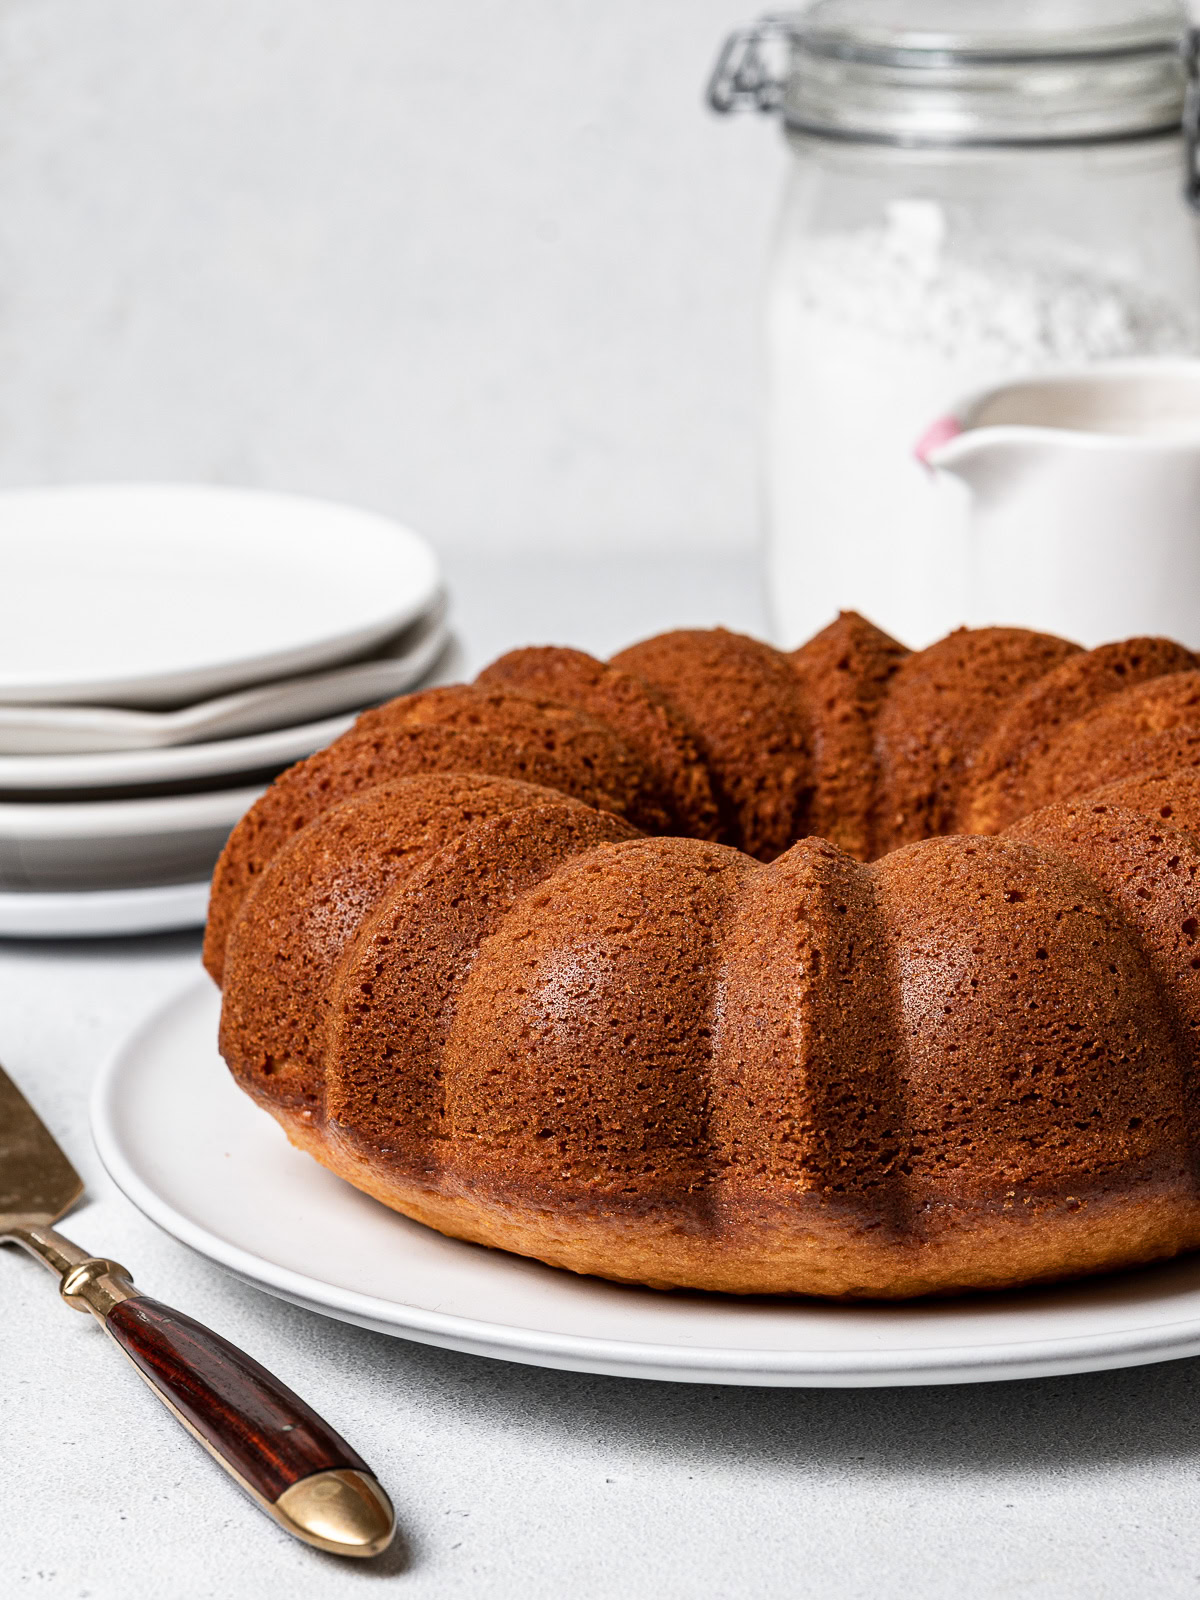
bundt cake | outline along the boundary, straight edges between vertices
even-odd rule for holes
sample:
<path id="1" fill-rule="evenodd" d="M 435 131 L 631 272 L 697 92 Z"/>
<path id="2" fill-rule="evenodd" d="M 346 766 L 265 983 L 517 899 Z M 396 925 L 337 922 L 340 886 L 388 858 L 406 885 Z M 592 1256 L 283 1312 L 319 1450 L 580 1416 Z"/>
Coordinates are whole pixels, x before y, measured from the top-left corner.
<path id="1" fill-rule="evenodd" d="M 1165 1258 L 1200 1245 L 1200 661 L 1171 641 L 1138 638 L 1092 650 L 1017 628 L 962 630 L 916 654 L 849 612 L 791 655 L 726 630 L 670 632 L 605 661 L 565 647 L 515 650 L 466 685 L 419 692 L 367 713 L 336 743 L 282 775 L 232 834 L 216 872 L 204 960 L 223 991 L 220 1047 L 236 1081 L 321 1163 L 385 1203 L 446 1233 L 621 1281 L 735 1292 L 895 1297 L 1036 1283 Z"/>

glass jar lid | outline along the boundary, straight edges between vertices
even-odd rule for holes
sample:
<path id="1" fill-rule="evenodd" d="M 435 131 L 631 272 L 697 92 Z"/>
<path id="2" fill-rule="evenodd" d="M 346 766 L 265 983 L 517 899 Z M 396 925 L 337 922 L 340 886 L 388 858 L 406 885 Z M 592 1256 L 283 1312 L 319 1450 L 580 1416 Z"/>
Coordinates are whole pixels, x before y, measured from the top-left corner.
<path id="1" fill-rule="evenodd" d="M 913 145 L 970 145 L 1071 143 L 1151 137 L 1180 129 L 1187 81 L 1184 45 L 1189 36 L 1187 11 L 1180 0 L 987 0 L 924 0 L 898 8 L 892 0 L 819 0 L 805 12 L 770 16 L 729 38 L 710 87 L 710 101 L 720 111 L 746 106 L 781 111 L 788 129 L 812 135 Z"/>

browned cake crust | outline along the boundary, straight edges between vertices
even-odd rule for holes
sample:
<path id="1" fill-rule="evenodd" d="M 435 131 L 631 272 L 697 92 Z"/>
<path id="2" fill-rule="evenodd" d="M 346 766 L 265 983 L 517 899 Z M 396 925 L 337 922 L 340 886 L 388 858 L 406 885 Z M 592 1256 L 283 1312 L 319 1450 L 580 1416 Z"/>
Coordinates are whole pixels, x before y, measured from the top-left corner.
<path id="1" fill-rule="evenodd" d="M 640 827 L 661 831 L 670 825 L 670 819 L 654 794 L 654 786 L 641 759 L 609 724 L 577 707 L 519 689 L 485 685 L 452 685 L 404 696 L 362 714 L 349 735 L 368 743 L 393 737 L 397 731 L 416 727 L 488 735 L 505 745 L 537 750 L 558 760 L 572 776 L 572 796 L 626 816 Z"/>
<path id="2" fill-rule="evenodd" d="M 549 1199 L 538 1204 L 473 1194 L 467 1175 L 459 1183 L 466 1193 L 394 1177 L 376 1159 L 364 1160 L 308 1126 L 269 1106 L 292 1142 L 339 1176 L 395 1210 L 452 1237 L 529 1256 L 559 1268 L 657 1289 L 692 1288 L 735 1294 L 809 1295 L 841 1300 L 899 1300 L 971 1290 L 992 1290 L 1060 1281 L 1163 1260 L 1200 1246 L 1200 1208 L 1180 1189 L 1126 1186 L 1120 1193 L 1070 1196 L 1060 1202 L 1010 1202 L 1008 1212 L 984 1213 L 967 1208 L 921 1235 L 889 1235 L 874 1222 L 866 1228 L 838 1208 L 803 1200 L 782 1214 L 761 1206 L 738 1227 L 721 1233 L 691 1231 L 681 1224 L 676 1206 L 647 1214 L 621 1210 L 580 1215 Z"/>
<path id="3" fill-rule="evenodd" d="M 898 1297 L 1059 1280 L 1200 1248 L 1200 673 L 1184 649 L 1151 639 L 1089 652 L 1021 629 L 962 632 L 916 657 L 849 614 L 789 658 L 735 634 L 680 633 L 632 647 L 610 668 L 572 651 L 516 652 L 474 688 L 428 692 L 369 714 L 337 745 L 283 776 L 234 834 L 216 880 L 207 956 L 225 983 L 221 1046 L 239 1082 L 327 1167 L 393 1207 L 447 1233 L 618 1280 L 739 1292 Z M 705 772 L 734 848 L 704 838 L 640 836 L 634 824 L 670 831 L 704 785 L 689 787 L 688 763 Z M 941 837 L 959 815 L 980 819 L 999 837 Z"/>
<path id="4" fill-rule="evenodd" d="M 1113 803 L 1170 823 L 1174 827 L 1200 839 L 1200 783 L 1194 770 L 1187 764 L 1176 771 L 1160 773 L 1145 773 L 1112 782 L 1092 791 L 1089 798 L 1096 804 Z"/>
<path id="5" fill-rule="evenodd" d="M 452 699 L 440 690 L 415 695 L 363 715 L 348 732 L 325 749 L 283 773 L 233 831 L 214 875 L 204 950 L 205 966 L 216 982 L 221 983 L 227 936 L 246 892 L 280 847 L 330 806 L 358 792 L 400 777 L 433 772 L 473 772 L 512 777 L 548 787 L 602 809 L 639 818 L 655 809 L 644 793 L 646 780 L 639 762 L 607 728 L 583 713 L 514 694 L 490 693 L 463 686 Z M 432 703 L 447 713 L 448 725 L 427 718 Z"/>
<path id="6" fill-rule="evenodd" d="M 718 828 L 717 810 L 708 771 L 681 717 L 640 679 L 576 649 L 547 646 L 519 649 L 502 656 L 479 674 L 476 683 L 490 687 L 511 687 L 589 712 L 612 728 L 641 761 L 651 779 L 655 797 L 669 817 L 669 831 L 697 838 L 716 839 Z"/>
<path id="7" fill-rule="evenodd" d="M 1200 741 L 1200 670 L 1158 677 L 1111 698 L 1057 732 L 1040 755 L 1029 762 L 1023 781 L 1031 810 L 1123 777 L 1164 772 L 1192 765 L 1200 755 L 1189 755 Z"/>
<path id="8" fill-rule="evenodd" d="M 908 657 L 897 670 L 875 724 L 880 806 L 875 842 L 876 850 L 885 851 L 913 841 L 953 830 L 973 758 L 1011 698 L 1079 650 L 1064 640 L 1020 629 L 990 628 L 976 630 L 960 629 L 925 650 Z"/>
<path id="9" fill-rule="evenodd" d="M 512 909 L 572 858 L 634 837 L 629 825 L 614 817 L 563 804 L 520 809 L 471 827 L 380 906 L 341 975 L 331 1036 L 328 1075 L 329 1112 L 338 1148 L 368 1156 L 385 1146 L 385 1164 L 393 1174 L 421 1180 L 444 1169 L 451 1124 L 448 1101 L 458 1077 L 447 1060 L 468 984 Z M 490 1046 L 468 1065 L 496 1106 L 506 1102 L 506 1089 Z"/>
<path id="10" fill-rule="evenodd" d="M 790 655 L 802 685 L 812 724 L 814 789 L 807 823 L 813 834 L 828 839 L 857 860 L 869 860 L 875 853 L 874 824 L 879 802 L 874 755 L 875 723 L 897 671 L 910 651 L 855 612 L 842 612 L 834 622 Z"/>
<path id="11" fill-rule="evenodd" d="M 552 790 L 517 781 L 469 774 L 442 774 L 402 779 L 368 789 L 332 807 L 283 846 L 265 868 L 261 885 L 236 923 L 228 959 L 230 975 L 224 990 L 221 1048 L 233 1074 L 246 1087 L 299 1111 L 320 1111 L 324 1105 L 326 1016 L 334 971 L 377 905 L 446 845 L 477 824 L 516 810 L 542 814 L 549 805 L 589 823 L 602 816 Z M 621 838 L 632 832 L 628 825 L 608 818 Z"/>
<path id="12" fill-rule="evenodd" d="M 1200 1150 L 1200 895 L 1200 847 L 1191 833 L 1161 816 L 1164 807 L 1196 824 L 1200 791 L 1193 783 L 1190 793 L 1182 795 L 1178 813 L 1160 789 L 1157 806 L 1147 812 L 1136 781 L 1096 791 L 1084 800 L 1057 805 L 1031 815 L 1008 830 L 1009 837 L 1025 840 L 1074 861 L 1105 894 L 1134 933 L 1154 982 L 1161 1005 L 1172 1026 L 1180 1074 L 1178 1105 L 1185 1120 L 1185 1152 Z M 1139 1108 L 1133 1114 L 1138 1134 L 1144 1133 L 1145 1116 Z"/>
<path id="13" fill-rule="evenodd" d="M 812 786 L 810 726 L 803 690 L 787 658 L 756 640 L 721 629 L 675 631 L 637 644 L 613 656 L 613 664 L 644 679 L 680 712 L 711 774 L 721 822 L 721 837 L 757 859 L 771 859 L 807 830 L 806 819 Z"/>
<path id="14" fill-rule="evenodd" d="M 1049 751 L 1060 730 L 1135 686 L 1169 674 L 1194 670 L 1200 664 L 1192 652 L 1168 639 L 1136 638 L 1109 644 L 1068 657 L 1055 669 L 1036 679 L 1009 703 L 975 757 L 971 788 L 958 820 L 964 832 L 996 833 L 1030 809 L 1027 788 L 1029 770 Z"/>

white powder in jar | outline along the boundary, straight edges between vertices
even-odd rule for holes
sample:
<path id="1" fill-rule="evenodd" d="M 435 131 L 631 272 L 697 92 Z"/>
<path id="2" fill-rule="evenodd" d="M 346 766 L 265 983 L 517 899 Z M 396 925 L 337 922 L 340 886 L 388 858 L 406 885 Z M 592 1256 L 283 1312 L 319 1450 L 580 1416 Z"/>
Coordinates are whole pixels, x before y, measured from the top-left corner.
<path id="1" fill-rule="evenodd" d="M 958 483 L 932 479 L 913 451 L 928 426 L 971 392 L 1027 373 L 1128 356 L 1192 353 L 1200 349 L 1198 321 L 1162 294 L 1050 242 L 1005 248 L 990 240 L 948 242 L 944 210 L 935 201 L 899 200 L 887 205 L 884 225 L 804 238 L 777 261 L 767 300 L 769 569 L 779 641 L 793 645 L 823 626 L 840 607 L 857 609 L 912 646 L 928 644 L 967 617 L 966 495 Z"/>

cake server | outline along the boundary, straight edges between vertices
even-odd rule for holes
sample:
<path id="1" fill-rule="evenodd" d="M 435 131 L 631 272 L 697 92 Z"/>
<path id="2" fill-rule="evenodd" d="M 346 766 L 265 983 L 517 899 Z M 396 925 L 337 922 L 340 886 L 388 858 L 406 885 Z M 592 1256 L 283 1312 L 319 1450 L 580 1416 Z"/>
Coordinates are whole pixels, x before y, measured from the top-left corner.
<path id="1" fill-rule="evenodd" d="M 91 1255 L 55 1231 L 52 1225 L 82 1197 L 83 1183 L 45 1126 L 8 1076 L 0 1068 L 0 1241 L 20 1245 L 59 1278 L 60 1293 L 67 1304 L 96 1318 L 162 1402 L 262 1509 L 289 1533 L 327 1552 L 364 1557 L 378 1554 L 390 1544 L 395 1526 L 391 1502 L 366 1463 L 300 1398 L 245 1353 L 189 1317 L 139 1292 L 123 1265 Z"/>

